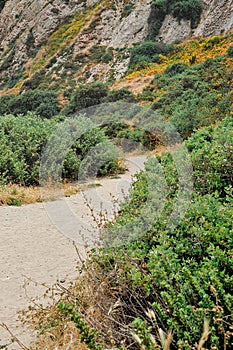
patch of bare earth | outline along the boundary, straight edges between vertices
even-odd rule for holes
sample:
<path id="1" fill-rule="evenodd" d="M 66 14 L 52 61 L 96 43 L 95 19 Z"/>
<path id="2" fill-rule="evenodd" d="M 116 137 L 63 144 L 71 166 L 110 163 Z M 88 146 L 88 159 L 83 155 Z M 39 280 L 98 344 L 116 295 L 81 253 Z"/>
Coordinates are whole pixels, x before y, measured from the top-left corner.
<path id="1" fill-rule="evenodd" d="M 151 82 L 154 77 L 154 75 L 150 75 L 146 76 L 138 77 L 129 81 L 127 79 L 119 81 L 114 85 L 113 85 L 112 89 L 115 90 L 119 89 L 126 88 L 132 92 L 137 95 L 138 94 L 142 93 L 144 88 L 146 88 Z"/>

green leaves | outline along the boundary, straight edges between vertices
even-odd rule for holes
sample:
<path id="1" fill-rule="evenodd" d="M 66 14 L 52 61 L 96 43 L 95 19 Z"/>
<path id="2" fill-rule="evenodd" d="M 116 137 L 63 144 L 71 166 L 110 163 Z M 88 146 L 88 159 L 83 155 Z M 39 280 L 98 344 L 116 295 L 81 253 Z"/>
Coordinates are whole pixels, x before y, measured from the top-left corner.
<path id="1" fill-rule="evenodd" d="M 56 124 L 54 121 L 44 120 L 45 121 L 33 114 L 29 114 L 26 116 L 15 117 L 11 115 L 1 117 L 0 122 L 1 127 L 0 142 L 0 180 L 5 183 L 13 182 L 27 185 L 32 184 L 37 184 L 39 180 L 39 171 L 40 157 L 43 146 L 47 143 L 48 138 Z"/>
<path id="2" fill-rule="evenodd" d="M 212 127 L 198 131 L 186 142 L 188 149 L 192 150 L 191 156 L 194 168 L 195 184 L 197 190 L 203 194 L 216 192 L 221 196 L 225 197 L 228 186 L 232 185 L 233 181 L 232 166 L 233 168 L 233 128 L 230 119 L 229 122 L 225 121 L 218 124 L 216 131 Z"/>
<path id="3" fill-rule="evenodd" d="M 189 137 L 197 128 L 209 125 L 224 118 L 231 113 L 232 91 L 232 87 L 229 78 L 229 73 L 226 67 L 227 57 L 225 56 L 212 59 L 208 59 L 203 63 L 195 65 L 189 66 L 181 61 L 168 66 L 165 71 L 166 74 L 156 75 L 153 81 L 153 85 L 150 85 L 140 97 L 143 101 L 146 92 L 151 94 L 155 102 L 152 105 L 152 109 L 157 111 L 166 118 L 169 118 L 177 130 L 183 138 Z"/>
<path id="4" fill-rule="evenodd" d="M 25 116 L 21 115 L 17 117 L 10 115 L 2 116 L 0 120 L 0 183 L 17 183 L 25 185 L 39 185 L 39 171 L 42 153 L 48 141 L 52 142 L 52 148 L 50 156 L 50 164 L 44 163 L 50 169 L 50 181 L 55 173 L 61 168 L 60 174 L 65 178 L 77 180 L 79 176 L 97 176 L 122 171 L 122 167 L 118 165 L 119 154 L 113 146 L 108 140 L 108 138 L 100 128 L 90 126 L 89 130 L 85 130 L 85 123 L 88 124 L 88 119 L 84 118 L 74 124 L 74 130 L 72 130 L 72 120 L 68 131 L 61 140 L 61 132 L 50 140 L 54 131 L 58 128 L 59 124 L 55 119 L 42 119 L 33 113 L 29 113 Z M 75 130 L 79 127 L 79 131 L 83 128 L 84 132 L 75 140 Z M 74 135 L 74 142 L 70 144 L 65 137 L 70 139 L 73 131 Z M 97 145 L 103 144 L 102 148 Z M 80 166 L 83 160 L 83 164 L 80 169 Z"/>
<path id="5" fill-rule="evenodd" d="M 65 107 L 63 112 L 67 115 L 71 115 L 78 111 L 79 111 L 86 108 L 100 104 L 103 98 L 107 96 L 108 92 L 107 86 L 104 83 L 100 82 L 94 82 L 94 83 L 83 85 L 80 86 L 72 96 L 69 105 Z"/>
<path id="6" fill-rule="evenodd" d="M 69 316 L 71 321 L 73 321 L 76 327 L 79 331 L 81 336 L 81 341 L 85 343 L 88 347 L 88 349 L 97 350 L 101 350 L 103 349 L 102 344 L 102 342 L 98 342 L 97 339 L 98 334 L 95 328 L 91 329 L 88 325 L 82 318 L 81 316 L 75 308 L 71 305 L 63 302 L 59 302 L 57 306 L 58 308 L 65 317 Z"/>
<path id="7" fill-rule="evenodd" d="M 231 150 L 233 125 L 232 119 L 228 118 L 217 125 L 201 129 L 186 141 L 187 146 L 193 161 L 195 180 L 195 190 L 190 201 L 188 210 L 179 224 L 171 229 L 167 228 L 167 219 L 174 201 L 176 192 L 179 186 L 177 172 L 172 157 L 169 153 L 162 154 L 157 160 L 162 167 L 167 189 L 167 202 L 160 214 L 155 216 L 156 207 L 148 210 L 145 204 L 152 191 L 148 191 L 148 177 L 146 172 L 139 173 L 132 187 L 128 200 L 123 206 L 115 223 L 110 227 L 112 237 L 123 234 L 131 234 L 135 231 L 135 240 L 131 241 L 123 246 L 114 247 L 99 253 L 97 261 L 100 267 L 103 261 L 105 269 L 109 269 L 112 274 L 120 274 L 123 283 L 130 290 L 127 295 L 136 295 L 133 311 L 127 304 L 131 301 L 122 295 L 121 300 L 126 306 L 124 312 L 131 319 L 135 320 L 129 325 L 134 335 L 134 339 L 147 348 L 160 346 L 159 342 L 161 330 L 166 333 L 172 328 L 174 349 L 191 350 L 201 337 L 203 330 L 203 325 L 205 318 L 209 320 L 210 333 L 204 347 L 209 349 L 214 347 L 223 350 L 224 338 L 229 348 L 232 341 L 232 334 L 231 330 L 233 319 L 232 311 L 233 307 L 233 225 L 232 221 L 233 213 L 232 169 L 233 163 Z M 150 159 L 146 165 L 147 172 L 152 168 L 154 172 L 149 172 L 149 178 L 151 182 L 155 171 L 154 160 Z M 145 306 L 152 307 L 155 316 L 154 320 L 149 319 L 145 310 Z M 139 215 L 146 221 L 137 221 Z M 127 224 L 131 231 L 124 232 Z M 114 268 L 119 265 L 120 269 L 115 272 Z M 121 322 L 126 322 L 123 313 Z M 110 262 L 114 255 L 114 264 Z M 135 224 L 129 227 L 130 221 Z"/>
<path id="8" fill-rule="evenodd" d="M 13 115 L 22 114 L 26 114 L 30 111 L 34 112 L 43 118 L 47 118 L 49 119 L 59 113 L 59 109 L 57 95 L 55 92 L 48 90 L 29 90 L 18 96 L 14 95 L 4 95 L 0 97 L 0 114 L 15 114 Z"/>
<path id="9" fill-rule="evenodd" d="M 129 68 L 134 68 L 136 67 L 140 69 L 145 68 L 145 67 L 148 63 L 153 62 L 160 63 L 161 61 L 159 54 L 165 53 L 166 51 L 166 47 L 164 44 L 158 43 L 151 41 L 146 41 L 141 44 L 136 46 L 131 49 L 131 53 L 130 57 Z"/>

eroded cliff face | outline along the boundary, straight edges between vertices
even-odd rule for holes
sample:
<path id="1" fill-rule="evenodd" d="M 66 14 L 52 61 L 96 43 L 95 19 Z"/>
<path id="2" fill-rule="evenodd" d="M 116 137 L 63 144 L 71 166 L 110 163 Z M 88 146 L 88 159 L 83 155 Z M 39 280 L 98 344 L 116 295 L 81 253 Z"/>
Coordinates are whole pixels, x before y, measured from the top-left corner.
<path id="1" fill-rule="evenodd" d="M 207 37 L 220 34 L 224 34 L 232 30 L 233 26 L 233 0 L 202 0 L 202 4 L 203 8 L 200 22 L 196 29 L 192 30 L 190 21 L 183 20 L 179 23 L 177 19 L 173 18 L 171 15 L 167 15 L 163 23 L 158 36 L 157 39 L 169 44 L 177 40 L 183 40 L 190 36 L 203 36 Z"/>
<path id="2" fill-rule="evenodd" d="M 15 87 L 18 92 L 24 83 L 36 75 L 38 79 L 34 80 L 34 85 L 28 87 L 35 88 L 41 81 L 39 75 L 44 76 L 53 86 L 61 79 L 67 85 L 72 79 L 76 83 L 82 79 L 86 81 L 116 79 L 123 75 L 127 67 L 128 57 L 125 49 L 136 43 L 143 41 L 148 35 L 148 20 L 151 8 L 151 0 L 143 0 L 127 1 L 121 0 L 21 0 L 6 0 L 5 5 L 0 13 L 0 84 L 2 89 L 7 89 Z M 182 40 L 192 35 L 209 36 L 227 32 L 233 28 L 233 0 L 203 0 L 203 10 L 200 23 L 196 29 L 192 31 L 190 21 L 181 20 L 180 22 L 171 16 L 166 16 L 156 40 L 160 40 L 166 43 Z"/>

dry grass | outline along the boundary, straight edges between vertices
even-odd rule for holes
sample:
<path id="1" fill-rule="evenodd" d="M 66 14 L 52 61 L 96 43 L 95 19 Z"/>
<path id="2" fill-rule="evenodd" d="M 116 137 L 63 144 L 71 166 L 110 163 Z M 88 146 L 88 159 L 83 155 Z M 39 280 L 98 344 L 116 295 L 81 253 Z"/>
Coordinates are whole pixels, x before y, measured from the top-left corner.
<path id="1" fill-rule="evenodd" d="M 14 184 L 6 185 L 0 187 L 0 206 L 9 205 L 17 205 L 19 206 L 23 204 L 29 204 L 38 202 L 42 202 L 45 198 L 44 199 L 44 194 L 46 191 L 46 198 L 53 200 L 58 198 L 58 188 L 50 186 L 43 187 L 43 192 L 41 187 L 35 186 L 25 186 Z M 67 197 L 77 193 L 80 189 L 80 186 L 77 185 L 77 183 L 64 183 L 59 193 L 62 191 L 62 195 Z"/>
<path id="2" fill-rule="evenodd" d="M 32 349 L 45 350 L 62 350 L 74 349 L 85 350 L 88 348 L 81 342 L 79 333 L 73 322 L 68 319 L 60 320 L 58 313 L 58 309 L 54 306 L 34 316 L 33 322 L 36 322 L 41 325 L 41 329 L 39 331 L 39 335 L 36 342 L 32 345 Z M 44 333 L 43 326 L 46 330 Z"/>
<path id="3" fill-rule="evenodd" d="M 130 320 L 132 321 L 136 315 L 133 313 L 138 311 L 138 317 L 150 319 L 152 321 L 156 319 L 153 310 L 146 309 L 146 305 L 143 305 L 143 301 L 138 299 L 141 295 L 136 295 L 128 294 L 128 289 L 126 285 L 122 285 L 114 288 L 113 286 L 117 271 L 107 274 L 103 278 L 103 270 L 100 277 L 94 263 L 91 268 L 85 271 L 76 282 L 72 288 L 66 289 L 59 285 L 64 290 L 60 300 L 67 302 L 74 306 L 89 326 L 97 329 L 101 337 L 104 341 L 103 349 L 115 349 L 120 339 L 124 349 L 134 347 L 138 343 L 140 350 L 145 350 L 148 348 L 143 344 L 143 340 L 138 335 L 131 331 Z M 73 349 L 86 350 L 90 348 L 81 342 L 79 333 L 73 322 L 70 321 L 69 317 L 62 317 L 54 301 L 54 304 L 45 309 L 40 306 L 29 311 L 30 318 L 30 322 L 39 332 L 37 340 L 30 349 L 46 350 L 63 349 Z M 172 346 L 173 336 L 171 329 L 166 332 L 159 328 L 157 337 L 151 334 L 150 338 L 155 349 L 170 350 Z M 209 321 L 205 319 L 202 336 L 198 344 L 195 343 L 193 349 L 202 350 L 207 350 L 204 345 L 208 338 L 209 334 Z M 135 300 L 139 301 L 141 310 L 135 310 Z M 132 314 L 124 313 L 127 309 L 128 313 L 132 307 Z M 126 321 L 125 325 L 122 321 Z"/>
<path id="4" fill-rule="evenodd" d="M 79 333 L 73 322 L 71 322 L 69 316 L 62 315 L 56 304 L 57 300 L 61 301 L 72 306 L 79 314 L 89 327 L 97 329 L 99 335 L 98 339 L 102 339 L 104 342 L 103 349 L 115 349 L 121 344 L 123 349 L 134 349 L 138 345 L 141 350 L 146 350 L 143 339 L 132 330 L 132 321 L 137 317 L 143 320 L 149 325 L 153 325 L 150 336 L 151 343 L 154 344 L 154 349 L 169 350 L 177 346 L 171 330 L 163 330 L 157 327 L 156 316 L 150 304 L 146 302 L 140 290 L 136 290 L 132 291 L 122 279 L 124 272 L 121 265 L 113 264 L 112 269 L 105 271 L 93 262 L 83 262 L 80 271 L 80 276 L 70 288 L 66 289 L 61 284 L 57 284 L 56 289 L 51 292 L 52 305 L 46 308 L 39 305 L 26 313 L 26 324 L 30 322 L 39 333 L 36 343 L 32 345 L 31 349 L 45 350 L 66 349 L 76 349 L 85 350 L 89 348 L 81 343 Z M 194 343 L 192 349 L 201 350 L 207 350 L 205 345 L 210 333 L 209 320 L 205 320 L 202 335 L 199 341 Z M 227 350 L 226 343 L 223 350 Z M 44 295 L 47 299 L 48 294 Z"/>
<path id="5" fill-rule="evenodd" d="M 145 88 L 149 85 L 154 78 L 154 74 L 147 76 L 141 76 L 137 77 L 131 81 L 125 80 L 121 80 L 115 83 L 111 89 L 112 90 L 116 90 L 124 88 L 126 88 L 132 92 L 137 95 L 138 94 L 142 93 Z"/>
<path id="6" fill-rule="evenodd" d="M 106 273 L 105 277 L 93 262 L 87 269 L 83 267 L 84 271 L 76 281 L 74 285 L 67 289 L 60 284 L 56 285 L 55 289 L 46 292 L 44 297 L 47 301 L 50 293 L 51 305 L 45 308 L 38 304 L 28 310 L 23 312 L 24 316 L 21 317 L 24 322 L 38 332 L 37 341 L 31 345 L 30 349 L 46 350 L 63 349 L 73 349 L 86 350 L 87 348 L 80 340 L 80 335 L 74 323 L 70 321 L 69 316 L 62 316 L 60 311 L 57 306 L 58 300 L 71 305 L 75 308 L 89 326 L 96 329 L 106 345 L 104 348 L 114 348 L 120 337 L 130 335 L 129 330 L 120 321 L 119 315 L 122 311 L 123 303 L 125 302 L 120 302 L 121 295 L 125 293 L 123 284 L 120 289 L 113 287 L 114 281 L 116 277 L 114 272 Z"/>

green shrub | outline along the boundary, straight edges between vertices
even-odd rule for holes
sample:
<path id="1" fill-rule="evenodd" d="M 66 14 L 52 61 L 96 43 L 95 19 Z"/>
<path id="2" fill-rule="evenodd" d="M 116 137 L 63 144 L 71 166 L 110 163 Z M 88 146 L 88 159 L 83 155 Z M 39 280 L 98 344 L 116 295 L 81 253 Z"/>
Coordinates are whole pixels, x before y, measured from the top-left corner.
<path id="1" fill-rule="evenodd" d="M 148 63 L 153 62 L 160 63 L 161 61 L 159 54 L 163 52 L 164 45 L 159 44 L 151 41 L 147 41 L 133 48 L 132 47 L 129 65 L 130 68 L 138 66 L 140 68 L 144 68 L 144 66 Z"/>
<path id="2" fill-rule="evenodd" d="M 26 116 L 15 117 L 11 115 L 2 117 L 0 121 L 1 126 L 0 143 L 0 178 L 3 183 L 17 183 L 29 185 L 30 184 L 38 184 L 39 178 L 39 172 L 40 156 L 43 148 L 56 124 L 55 122 L 48 120 L 43 120 L 34 114 L 29 114 Z"/>
<path id="3" fill-rule="evenodd" d="M 101 350 L 103 349 L 102 344 L 103 346 L 102 342 L 99 342 L 95 339 L 97 339 L 98 333 L 95 329 L 91 329 L 76 309 L 77 308 L 73 307 L 69 304 L 67 304 L 63 302 L 59 302 L 57 306 L 63 316 L 67 317 L 68 316 L 78 330 L 80 335 L 81 335 L 81 341 L 87 345 L 88 349 L 97 350 Z"/>
<path id="4" fill-rule="evenodd" d="M 188 67 L 187 65 L 181 62 L 177 62 L 175 63 L 174 63 L 166 68 L 165 73 L 166 74 L 168 74 L 170 76 L 174 76 L 174 75 L 183 73 Z"/>
<path id="5" fill-rule="evenodd" d="M 231 45 L 228 50 L 227 52 L 228 56 L 228 57 L 233 58 L 233 45 Z"/>
<path id="6" fill-rule="evenodd" d="M 233 168 L 233 124 L 230 122 L 224 122 L 219 124 L 218 129 L 209 128 L 198 131 L 187 141 L 187 145 L 188 149 L 192 150 L 191 156 L 194 169 L 195 185 L 196 189 L 202 194 L 215 192 L 222 197 L 226 196 L 228 187 L 232 185 L 233 181 L 232 166 Z"/>
<path id="7" fill-rule="evenodd" d="M 39 181 L 39 171 L 42 152 L 53 132 L 58 126 L 59 121 L 55 119 L 42 119 L 33 113 L 28 113 L 26 116 L 20 115 L 16 117 L 12 115 L 8 115 L 0 117 L 0 183 L 17 183 L 25 185 L 38 185 Z M 100 176 L 123 170 L 118 164 L 119 155 L 108 142 L 108 138 L 103 131 L 98 128 L 94 128 L 79 137 L 72 146 L 65 157 L 62 172 L 63 178 L 78 180 L 77 179 L 81 172 L 80 167 L 82 161 L 90 160 L 91 154 L 95 155 L 94 159 L 88 165 L 88 170 L 86 176 Z M 54 172 L 56 172 L 58 166 L 56 157 L 55 156 Z M 99 144 L 103 144 L 104 149 L 98 148 Z M 49 164 L 52 170 L 53 164 Z M 57 142 L 61 143 L 59 137 Z M 94 151 L 99 149 L 99 152 Z"/>
<path id="8" fill-rule="evenodd" d="M 49 90 L 28 90 L 17 97 L 16 101 L 13 105 L 12 114 L 26 114 L 27 112 L 32 111 L 44 118 L 51 118 L 59 113 L 59 109 L 58 102 L 57 93 Z"/>
<path id="9" fill-rule="evenodd" d="M 107 87 L 104 83 L 100 82 L 95 82 L 93 83 L 92 83 L 80 86 L 71 98 L 69 105 L 64 108 L 63 113 L 67 115 L 71 115 L 80 110 L 93 106 L 100 104 L 103 98 L 107 96 L 108 92 L 108 88 Z"/>
<path id="10" fill-rule="evenodd" d="M 7 205 L 12 206 L 21 206 L 22 204 L 22 203 L 19 198 L 11 197 L 8 199 Z"/>
<path id="11" fill-rule="evenodd" d="M 170 119 L 183 138 L 186 138 L 197 128 L 201 126 L 207 126 L 215 122 L 224 118 L 231 113 L 232 90 L 231 75 L 226 67 L 226 56 L 222 56 L 214 59 L 207 59 L 204 63 L 188 66 L 182 62 L 177 62 L 167 67 L 164 74 L 157 74 L 154 78 L 149 87 L 144 90 L 143 94 L 138 98 L 144 100 L 144 96 L 152 96 L 155 101 L 152 105 L 152 109 L 157 111 L 163 116 Z"/>
<path id="12" fill-rule="evenodd" d="M 123 16 L 125 17 L 129 16 L 133 9 L 134 4 L 130 2 L 125 4 L 124 3 L 124 7 Z"/>
<path id="13" fill-rule="evenodd" d="M 14 104 L 17 98 L 16 95 L 12 94 L 8 94 L 0 96 L 0 115 L 8 114 L 12 113 L 13 108 L 12 107 Z"/>
<path id="14" fill-rule="evenodd" d="M 10 113 L 15 115 L 20 114 L 27 114 L 27 112 L 34 112 L 44 118 L 51 118 L 59 113 L 59 109 L 57 95 L 55 92 L 47 90 L 29 90 L 17 96 L 15 95 L 4 95 L 0 97 L 0 113 L 3 114 L 10 114 Z"/>
<path id="15" fill-rule="evenodd" d="M 125 88 L 124 88 L 117 90 L 113 90 L 109 91 L 108 95 L 102 99 L 102 102 L 113 102 L 120 101 L 133 102 L 135 101 L 135 97 L 133 93 L 127 89 Z"/>
<path id="16" fill-rule="evenodd" d="M 112 61 L 113 57 L 112 53 L 109 51 L 108 51 L 102 56 L 102 60 L 104 63 L 108 63 Z"/>
<path id="17" fill-rule="evenodd" d="M 151 3 L 151 9 L 150 14 L 148 18 L 149 32 L 149 36 L 148 34 L 149 39 L 152 39 L 159 34 L 159 31 L 166 16 L 167 13 L 168 15 L 168 7 L 167 0 L 156 0 Z"/>
<path id="18" fill-rule="evenodd" d="M 193 28 L 197 27 L 198 23 L 199 23 L 202 9 L 202 5 L 200 0 L 182 0 L 180 1 L 175 1 L 173 6 L 171 8 L 173 16 L 177 18 L 179 20 L 184 19 L 191 20 L 191 27 Z"/>
<path id="19" fill-rule="evenodd" d="M 47 70 L 43 69 L 34 74 L 30 79 L 25 80 L 22 86 L 21 90 L 23 91 L 31 89 L 34 90 L 38 89 L 43 79 L 44 74 L 45 76 L 46 71 Z"/>
<path id="20" fill-rule="evenodd" d="M 149 349 L 161 348 L 159 327 L 165 332 L 172 328 L 173 339 L 172 348 L 176 349 L 191 350 L 202 336 L 204 319 L 208 318 L 210 332 L 205 344 L 208 349 L 215 347 L 222 350 L 231 344 L 233 335 L 231 329 L 233 321 L 232 309 L 233 305 L 232 288 L 233 258 L 233 225 L 232 221 L 233 209 L 232 174 L 232 139 L 233 125 L 232 120 L 228 119 L 218 125 L 217 129 L 211 127 L 198 131 L 186 143 L 193 161 L 195 181 L 195 189 L 184 217 L 176 227 L 168 228 L 167 223 L 173 207 L 179 185 L 177 172 L 171 154 L 166 153 L 156 159 L 152 158 L 146 163 L 146 171 L 138 174 L 127 201 L 123 206 L 115 222 L 109 226 L 106 235 L 110 240 L 110 246 L 102 251 L 94 253 L 94 262 L 102 271 L 103 281 L 109 273 L 114 291 L 118 291 L 116 301 L 120 297 L 122 307 L 117 316 L 117 322 L 138 335 L 144 345 Z M 156 216 L 156 207 L 164 194 L 158 192 L 154 203 L 151 191 L 156 191 L 156 183 L 148 189 L 148 179 L 151 185 L 158 179 L 157 168 L 158 161 L 163 169 L 163 176 L 166 180 L 166 204 Z M 130 344 L 131 336 L 121 336 L 114 327 L 111 331 L 117 339 L 117 344 Z M 134 239 L 130 242 L 120 242 L 131 234 Z M 114 237 L 119 244 L 111 248 Z M 197 176 L 204 179 L 200 187 Z M 221 181 L 215 181 L 220 172 L 222 177 Z"/>

